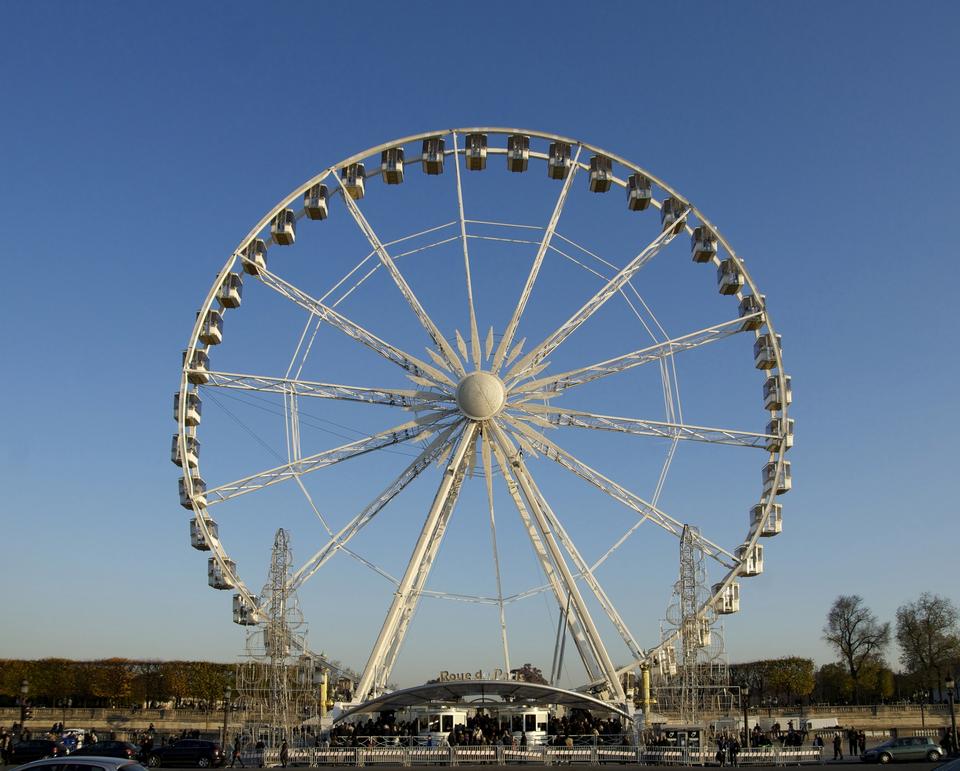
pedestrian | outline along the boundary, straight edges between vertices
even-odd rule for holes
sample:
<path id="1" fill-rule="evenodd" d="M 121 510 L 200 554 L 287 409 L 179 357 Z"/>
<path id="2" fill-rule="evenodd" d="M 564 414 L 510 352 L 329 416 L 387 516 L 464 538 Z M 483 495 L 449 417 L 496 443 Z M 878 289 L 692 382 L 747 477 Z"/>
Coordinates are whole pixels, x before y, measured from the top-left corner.
<path id="1" fill-rule="evenodd" d="M 245 768 L 241 753 L 241 743 L 239 735 L 234 741 L 230 767 L 235 767 L 239 761 L 240 767 Z"/>
<path id="2" fill-rule="evenodd" d="M 262 738 L 257 741 L 255 745 L 256 755 L 259 768 L 263 768 L 264 764 L 265 744 Z"/>
<path id="3" fill-rule="evenodd" d="M 849 752 L 851 756 L 857 756 L 858 739 L 858 735 L 857 731 L 854 727 L 850 727 L 847 733 Z"/>
<path id="4" fill-rule="evenodd" d="M 726 746 L 723 737 L 719 737 L 717 740 L 717 750 L 715 756 L 718 765 L 722 767 L 726 765 Z"/>
<path id="5" fill-rule="evenodd" d="M 741 747 L 737 738 L 733 737 L 728 743 L 728 750 L 730 757 L 730 763 L 734 766 L 738 766 L 738 757 Z"/>
<path id="6" fill-rule="evenodd" d="M 842 741 L 841 736 L 839 732 L 834 734 L 833 743 L 834 755 L 833 760 L 843 760 L 842 745 Z"/>
<path id="7" fill-rule="evenodd" d="M 282 767 L 286 767 L 288 763 L 289 753 L 288 744 L 286 740 L 284 739 L 281 744 L 279 756 L 280 758 L 280 764 Z"/>
<path id="8" fill-rule="evenodd" d="M 861 755 L 865 753 L 866 747 L 866 738 L 865 731 L 861 729 L 858 733 L 858 744 L 859 752 Z"/>

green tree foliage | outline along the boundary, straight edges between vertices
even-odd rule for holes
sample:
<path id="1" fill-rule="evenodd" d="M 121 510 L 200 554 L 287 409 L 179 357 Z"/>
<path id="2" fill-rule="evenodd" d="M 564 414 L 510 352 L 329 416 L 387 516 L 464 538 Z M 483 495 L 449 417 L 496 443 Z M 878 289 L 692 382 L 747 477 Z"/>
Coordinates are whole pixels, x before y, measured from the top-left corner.
<path id="1" fill-rule="evenodd" d="M 870 669 L 882 663 L 883 653 L 890 640 L 890 624 L 886 622 L 881 623 L 858 595 L 841 595 L 834 602 L 829 612 L 823 631 L 824 639 L 834 647 L 848 671 L 853 682 L 854 698 L 859 702 L 863 695 L 863 677 Z"/>
<path id="2" fill-rule="evenodd" d="M 925 591 L 916 601 L 899 607 L 896 613 L 896 638 L 901 650 L 900 661 L 909 673 L 916 675 L 923 688 L 929 692 L 943 682 L 946 674 L 960 656 L 960 632 L 958 628 L 958 610 L 951 600 Z"/>
<path id="3" fill-rule="evenodd" d="M 755 703 L 762 703 L 766 700 L 776 699 L 780 704 L 791 704 L 807 698 L 813 692 L 815 684 L 815 668 L 813 659 L 792 656 L 776 658 L 731 665 L 731 681 L 739 685 L 750 688 L 750 702 Z"/>

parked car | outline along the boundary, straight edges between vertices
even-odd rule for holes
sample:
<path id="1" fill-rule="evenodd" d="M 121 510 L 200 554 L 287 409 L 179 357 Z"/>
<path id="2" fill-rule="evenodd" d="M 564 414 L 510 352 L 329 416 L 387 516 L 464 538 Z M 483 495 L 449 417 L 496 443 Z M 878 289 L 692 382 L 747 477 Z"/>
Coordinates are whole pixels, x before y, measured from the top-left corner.
<path id="1" fill-rule="evenodd" d="M 932 737 L 915 737 L 902 737 L 888 741 L 866 751 L 860 757 L 862 761 L 886 764 L 893 761 L 924 760 L 935 762 L 940 760 L 944 754 L 941 747 Z"/>
<path id="2" fill-rule="evenodd" d="M 141 754 L 141 748 L 137 745 L 129 742 L 113 741 L 100 741 L 87 745 L 71 753 L 71 757 L 92 755 L 104 757 L 111 757 L 135 760 L 139 759 Z"/>
<path id="3" fill-rule="evenodd" d="M 10 757 L 10 763 L 18 765 L 44 758 L 55 758 L 67 754 L 62 744 L 56 741 L 44 739 L 32 739 L 14 744 Z"/>
<path id="4" fill-rule="evenodd" d="M 162 766 L 196 766 L 201 768 L 216 767 L 224 764 L 225 758 L 219 744 L 215 742 L 191 739 L 186 739 L 164 746 L 152 748 L 147 758 L 147 764 L 154 768 Z"/>
<path id="5" fill-rule="evenodd" d="M 134 761 L 110 757 L 96 756 L 81 756 L 74 759 L 72 755 L 68 761 L 61 758 L 51 758 L 39 760 L 20 767 L 17 771 L 44 771 L 67 768 L 71 771 L 118 771 L 147 771 L 140 764 Z"/>

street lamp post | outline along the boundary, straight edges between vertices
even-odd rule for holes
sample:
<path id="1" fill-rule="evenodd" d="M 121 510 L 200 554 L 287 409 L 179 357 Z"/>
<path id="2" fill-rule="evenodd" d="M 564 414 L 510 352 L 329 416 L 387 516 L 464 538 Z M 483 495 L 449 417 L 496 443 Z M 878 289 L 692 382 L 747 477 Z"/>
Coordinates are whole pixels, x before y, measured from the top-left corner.
<path id="1" fill-rule="evenodd" d="M 958 750 L 957 741 L 957 737 L 956 720 L 954 704 L 954 693 L 956 685 L 955 681 L 951 672 L 947 677 L 945 681 L 945 686 L 947 690 L 951 722 L 951 752 L 955 754 Z"/>
<path id="2" fill-rule="evenodd" d="M 744 726 L 745 748 L 750 749 L 751 744 L 750 731 L 748 723 L 748 704 L 750 691 L 749 687 L 745 686 L 741 688 L 741 704 L 743 712 L 744 722 Z"/>
<path id="3" fill-rule="evenodd" d="M 28 681 L 25 677 L 22 681 L 20 688 L 20 730 L 22 735 L 27 717 L 27 699 L 29 691 L 29 685 Z"/>
<path id="4" fill-rule="evenodd" d="M 225 753 L 227 744 L 228 718 L 230 702 L 232 694 L 231 688 L 227 686 L 224 692 L 224 704 L 223 733 L 222 744 Z"/>

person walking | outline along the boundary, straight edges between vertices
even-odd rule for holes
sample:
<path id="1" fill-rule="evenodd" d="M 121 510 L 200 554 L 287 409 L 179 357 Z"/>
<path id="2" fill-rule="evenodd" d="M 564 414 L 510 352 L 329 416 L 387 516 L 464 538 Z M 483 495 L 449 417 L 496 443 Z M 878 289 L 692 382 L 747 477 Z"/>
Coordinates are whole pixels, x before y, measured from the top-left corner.
<path id="1" fill-rule="evenodd" d="M 833 743 L 834 755 L 833 760 L 843 760 L 842 745 L 842 741 L 841 736 L 839 732 L 834 734 Z"/>
<path id="2" fill-rule="evenodd" d="M 850 727 L 847 733 L 849 750 L 849 754 L 854 757 L 857 755 L 858 737 L 858 732 L 854 727 Z"/>
<path id="3" fill-rule="evenodd" d="M 230 768 L 235 767 L 239 762 L 240 768 L 245 768 L 241 753 L 242 748 L 242 744 L 240 736 L 237 736 L 234 741 L 231 759 Z"/>
<path id="4" fill-rule="evenodd" d="M 280 764 L 283 768 L 287 766 L 289 757 L 289 752 L 287 740 L 283 740 L 281 744 L 279 756 L 280 758 Z"/>
<path id="5" fill-rule="evenodd" d="M 264 764 L 265 744 L 262 738 L 255 744 L 256 755 L 259 768 L 263 768 Z"/>

